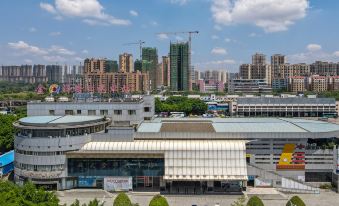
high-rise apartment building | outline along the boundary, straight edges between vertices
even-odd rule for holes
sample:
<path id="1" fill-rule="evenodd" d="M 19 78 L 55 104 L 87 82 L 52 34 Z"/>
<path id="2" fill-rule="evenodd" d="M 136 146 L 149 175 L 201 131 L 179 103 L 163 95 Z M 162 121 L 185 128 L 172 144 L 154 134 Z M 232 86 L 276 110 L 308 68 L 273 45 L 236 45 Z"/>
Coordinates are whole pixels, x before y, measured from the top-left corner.
<path id="1" fill-rule="evenodd" d="M 133 66 L 134 66 L 133 58 L 132 54 L 124 53 L 119 55 L 119 66 L 120 72 L 133 72 L 134 70 Z"/>
<path id="2" fill-rule="evenodd" d="M 46 74 L 49 82 L 54 83 L 64 83 L 64 67 L 61 65 L 47 65 L 46 68 Z"/>
<path id="3" fill-rule="evenodd" d="M 147 47 L 143 47 L 142 50 L 142 60 L 145 61 L 149 62 L 148 68 L 147 68 L 149 72 L 150 84 L 152 90 L 157 88 L 157 76 L 158 58 L 157 49 L 155 48 Z"/>
<path id="4" fill-rule="evenodd" d="M 270 86 L 272 81 L 271 76 L 271 66 L 267 64 L 241 64 L 240 67 L 239 72 L 240 78 L 245 79 L 264 79 Z"/>
<path id="5" fill-rule="evenodd" d="M 271 56 L 271 60 L 272 74 L 272 79 L 284 78 L 282 77 L 284 76 L 281 76 L 280 70 L 280 66 L 285 64 L 286 63 L 286 59 L 285 55 L 279 54 L 275 54 Z"/>
<path id="6" fill-rule="evenodd" d="M 328 83 L 329 78 L 325 77 L 326 76 L 313 75 L 308 78 L 309 91 L 310 90 L 317 93 L 319 92 L 323 92 L 328 90 Z"/>
<path id="7" fill-rule="evenodd" d="M 163 85 L 166 86 L 170 86 L 170 61 L 168 56 L 163 56 L 162 59 L 162 63 L 163 79 Z"/>
<path id="8" fill-rule="evenodd" d="M 293 76 L 288 78 L 288 90 L 291 92 L 297 93 L 298 92 L 302 92 L 306 91 L 306 78 L 302 76 Z"/>
<path id="9" fill-rule="evenodd" d="M 256 54 L 252 55 L 252 64 L 257 65 L 261 65 L 266 64 L 266 56 L 264 54 L 260 53 L 254 53 Z"/>
<path id="10" fill-rule="evenodd" d="M 19 66 L 1 66 L 0 76 L 0 80 L 5 81 L 11 82 L 15 82 L 32 83 L 47 82 L 47 79 L 45 65 L 33 65 L 35 66 L 29 65 L 23 65 Z"/>
<path id="11" fill-rule="evenodd" d="M 191 83 L 191 77 L 189 65 L 189 43 L 187 42 L 181 42 L 179 43 L 171 43 L 170 46 L 170 78 L 171 90 L 176 91 L 186 91 L 191 90 L 192 86 L 190 85 Z"/>
<path id="12" fill-rule="evenodd" d="M 320 61 L 316 61 L 316 62 L 310 65 L 310 71 L 311 75 L 329 76 L 332 76 L 339 75 L 339 63 L 325 62 Z"/>

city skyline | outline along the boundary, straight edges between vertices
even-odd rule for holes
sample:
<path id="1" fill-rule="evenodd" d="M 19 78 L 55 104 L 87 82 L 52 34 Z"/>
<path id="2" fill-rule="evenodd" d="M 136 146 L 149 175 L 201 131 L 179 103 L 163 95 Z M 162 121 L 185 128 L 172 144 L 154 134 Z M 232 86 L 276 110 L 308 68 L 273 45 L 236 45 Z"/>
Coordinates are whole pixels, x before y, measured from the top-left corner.
<path id="1" fill-rule="evenodd" d="M 259 0 L 255 2 L 247 0 L 237 0 L 232 3 L 228 0 L 195 1 L 185 0 L 172 0 L 150 1 L 146 4 L 138 1 L 110 2 L 99 0 L 74 1 L 64 0 L 43 0 L 39 1 L 26 1 L 18 3 L 14 1 L 6 1 L 2 3 L 1 11 L 7 18 L 0 19 L 0 25 L 7 30 L 0 39 L 0 64 L 4 65 L 9 64 L 78 64 L 88 57 L 99 57 L 118 60 L 120 54 L 127 52 L 133 54 L 133 60 L 140 58 L 138 45 L 125 45 L 123 44 L 142 40 L 146 42 L 145 47 L 157 47 L 159 58 L 169 55 L 170 41 L 187 41 L 187 35 L 176 35 L 157 34 L 161 32 L 168 32 L 198 30 L 199 34 L 192 36 L 192 64 L 197 70 L 218 69 L 226 69 L 231 72 L 237 72 L 240 64 L 250 63 L 250 56 L 256 52 L 260 52 L 270 56 L 276 53 L 287 55 L 287 62 L 294 63 L 311 63 L 317 60 L 339 62 L 339 44 L 335 38 L 338 34 L 338 29 L 333 26 L 339 23 L 335 17 L 339 2 L 332 1 L 322 2 L 311 0 L 289 0 L 274 6 L 278 1 Z M 256 10 L 256 14 L 245 14 L 252 10 Z M 268 9 L 257 9 L 263 6 Z M 195 15 L 198 10 L 200 15 Z"/>

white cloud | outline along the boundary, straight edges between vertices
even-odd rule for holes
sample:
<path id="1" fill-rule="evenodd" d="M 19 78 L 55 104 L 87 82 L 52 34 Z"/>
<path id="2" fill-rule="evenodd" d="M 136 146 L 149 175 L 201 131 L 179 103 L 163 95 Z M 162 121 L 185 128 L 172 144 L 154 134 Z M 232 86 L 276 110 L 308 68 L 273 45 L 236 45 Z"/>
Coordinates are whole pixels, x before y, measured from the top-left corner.
<path id="1" fill-rule="evenodd" d="M 24 59 L 24 62 L 28 64 L 30 64 L 34 62 L 30 59 Z"/>
<path id="2" fill-rule="evenodd" d="M 11 48 L 21 53 L 28 53 L 34 55 L 43 55 L 49 53 L 43 49 L 40 48 L 36 46 L 30 45 L 27 43 L 23 41 L 19 41 L 17 42 L 9 42 L 8 45 Z"/>
<path id="3" fill-rule="evenodd" d="M 48 50 L 51 52 L 61 55 L 75 55 L 75 52 L 73 51 L 71 51 L 67 49 L 56 45 L 52 45 L 50 49 Z"/>
<path id="4" fill-rule="evenodd" d="M 36 32 L 38 30 L 34 27 L 30 27 L 32 28 L 29 28 L 29 32 Z"/>
<path id="5" fill-rule="evenodd" d="M 42 57 L 45 61 L 50 62 L 56 63 L 65 62 L 66 60 L 67 59 L 63 57 L 58 55 L 52 55 L 50 56 L 44 56 Z"/>
<path id="6" fill-rule="evenodd" d="M 157 38 L 160 40 L 164 40 L 169 38 L 167 34 L 163 33 L 159 33 L 161 34 L 157 34 Z"/>
<path id="7" fill-rule="evenodd" d="M 92 25 L 129 25 L 132 23 L 128 20 L 124 19 L 120 19 L 110 15 L 103 12 L 104 8 L 97 0 L 55 0 L 55 6 L 45 3 L 40 3 L 40 7 L 45 10 L 53 14 L 56 14 L 56 18 L 61 19 L 64 17 L 76 17 L 86 19 L 82 22 Z"/>
<path id="8" fill-rule="evenodd" d="M 187 4 L 190 0 L 170 0 L 170 3 L 175 4 L 183 5 Z"/>
<path id="9" fill-rule="evenodd" d="M 318 51 L 322 49 L 321 45 L 317 44 L 310 44 L 308 45 L 307 46 L 307 50 L 311 52 L 313 52 Z"/>
<path id="10" fill-rule="evenodd" d="M 321 45 L 315 44 L 310 44 L 306 46 L 306 51 L 304 52 L 293 54 L 288 56 L 289 61 L 292 63 L 313 63 L 313 62 L 318 60 L 321 61 L 325 61 L 338 62 L 339 52 L 339 51 L 329 52 L 322 49 Z"/>
<path id="11" fill-rule="evenodd" d="M 215 35 L 213 35 L 212 34 L 211 39 L 215 40 L 219 39 L 219 36 Z"/>
<path id="12" fill-rule="evenodd" d="M 220 47 L 216 47 L 211 50 L 211 54 L 220 55 L 226 55 L 227 53 L 227 51 L 223 48 Z"/>
<path id="13" fill-rule="evenodd" d="M 253 32 L 248 35 L 250 37 L 258 37 L 260 36 L 256 33 Z"/>
<path id="14" fill-rule="evenodd" d="M 57 13 L 53 5 L 46 3 L 41 2 L 40 4 L 40 8 L 48 12 L 53 14 Z"/>
<path id="15" fill-rule="evenodd" d="M 151 20 L 150 25 L 154 26 L 158 26 L 158 23 L 156 21 L 152 21 Z"/>
<path id="16" fill-rule="evenodd" d="M 232 59 L 225 59 L 223 60 L 218 60 L 205 62 L 197 63 L 199 65 L 216 65 L 229 64 L 231 65 L 236 64 L 236 61 Z"/>
<path id="17" fill-rule="evenodd" d="M 89 51 L 85 49 L 83 50 L 82 51 L 83 54 L 88 54 L 89 52 Z"/>
<path id="18" fill-rule="evenodd" d="M 138 16 L 139 15 L 137 11 L 133 10 L 130 10 L 129 12 L 131 16 Z"/>
<path id="19" fill-rule="evenodd" d="M 224 41 L 228 43 L 232 41 L 230 38 L 225 38 Z"/>
<path id="20" fill-rule="evenodd" d="M 49 35 L 52 36 L 59 36 L 63 33 L 59 32 L 50 32 Z"/>
<path id="21" fill-rule="evenodd" d="M 81 62 L 85 59 L 80 57 L 79 57 L 75 57 L 74 60 L 78 62 Z"/>
<path id="22" fill-rule="evenodd" d="M 308 0 L 239 0 L 212 0 L 211 12 L 214 20 L 217 24 L 221 25 L 244 24 L 253 24 L 263 29 L 267 32 L 275 32 L 288 30 L 288 27 L 295 23 L 296 21 L 305 17 L 307 9 L 309 8 L 309 4 Z"/>

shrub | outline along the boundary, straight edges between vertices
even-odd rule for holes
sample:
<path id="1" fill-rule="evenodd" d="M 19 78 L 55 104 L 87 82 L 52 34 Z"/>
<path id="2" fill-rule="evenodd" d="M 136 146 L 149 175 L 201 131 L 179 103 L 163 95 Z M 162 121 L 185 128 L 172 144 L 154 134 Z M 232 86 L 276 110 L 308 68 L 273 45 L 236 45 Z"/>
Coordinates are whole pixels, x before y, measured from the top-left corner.
<path id="1" fill-rule="evenodd" d="M 306 205 L 301 198 L 297 196 L 293 196 L 287 203 L 286 206 L 293 206 L 291 205 L 296 206 L 306 206 Z"/>
<path id="2" fill-rule="evenodd" d="M 153 197 L 149 204 L 149 206 L 169 206 L 168 202 L 167 202 L 166 198 L 160 195 L 157 195 Z"/>
<path id="3" fill-rule="evenodd" d="M 330 184 L 322 184 L 318 187 L 321 189 L 332 189 L 332 185 Z"/>
<path id="4" fill-rule="evenodd" d="M 132 204 L 128 196 L 124 193 L 119 193 L 117 197 L 116 197 L 114 201 L 113 206 L 131 206 Z"/>
<path id="5" fill-rule="evenodd" d="M 262 201 L 259 197 L 255 196 L 254 196 L 252 197 L 251 197 L 247 203 L 247 206 L 264 206 L 263 202 Z"/>

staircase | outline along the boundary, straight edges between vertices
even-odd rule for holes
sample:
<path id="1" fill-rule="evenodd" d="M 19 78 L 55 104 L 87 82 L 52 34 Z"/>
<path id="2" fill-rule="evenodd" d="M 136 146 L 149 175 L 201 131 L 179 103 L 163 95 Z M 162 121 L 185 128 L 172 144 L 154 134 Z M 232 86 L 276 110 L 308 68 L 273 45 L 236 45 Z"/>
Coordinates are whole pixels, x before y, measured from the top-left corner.
<path id="1" fill-rule="evenodd" d="M 258 174 L 258 176 L 263 177 L 266 179 L 278 180 L 282 183 L 278 185 L 274 185 L 274 187 L 278 190 L 282 192 L 291 193 L 305 193 L 318 194 L 320 193 L 320 189 L 312 186 L 304 182 L 295 179 L 290 177 L 286 177 L 273 171 L 268 171 L 252 164 L 248 164 L 248 168 L 250 168 L 256 170 L 256 174 Z"/>

